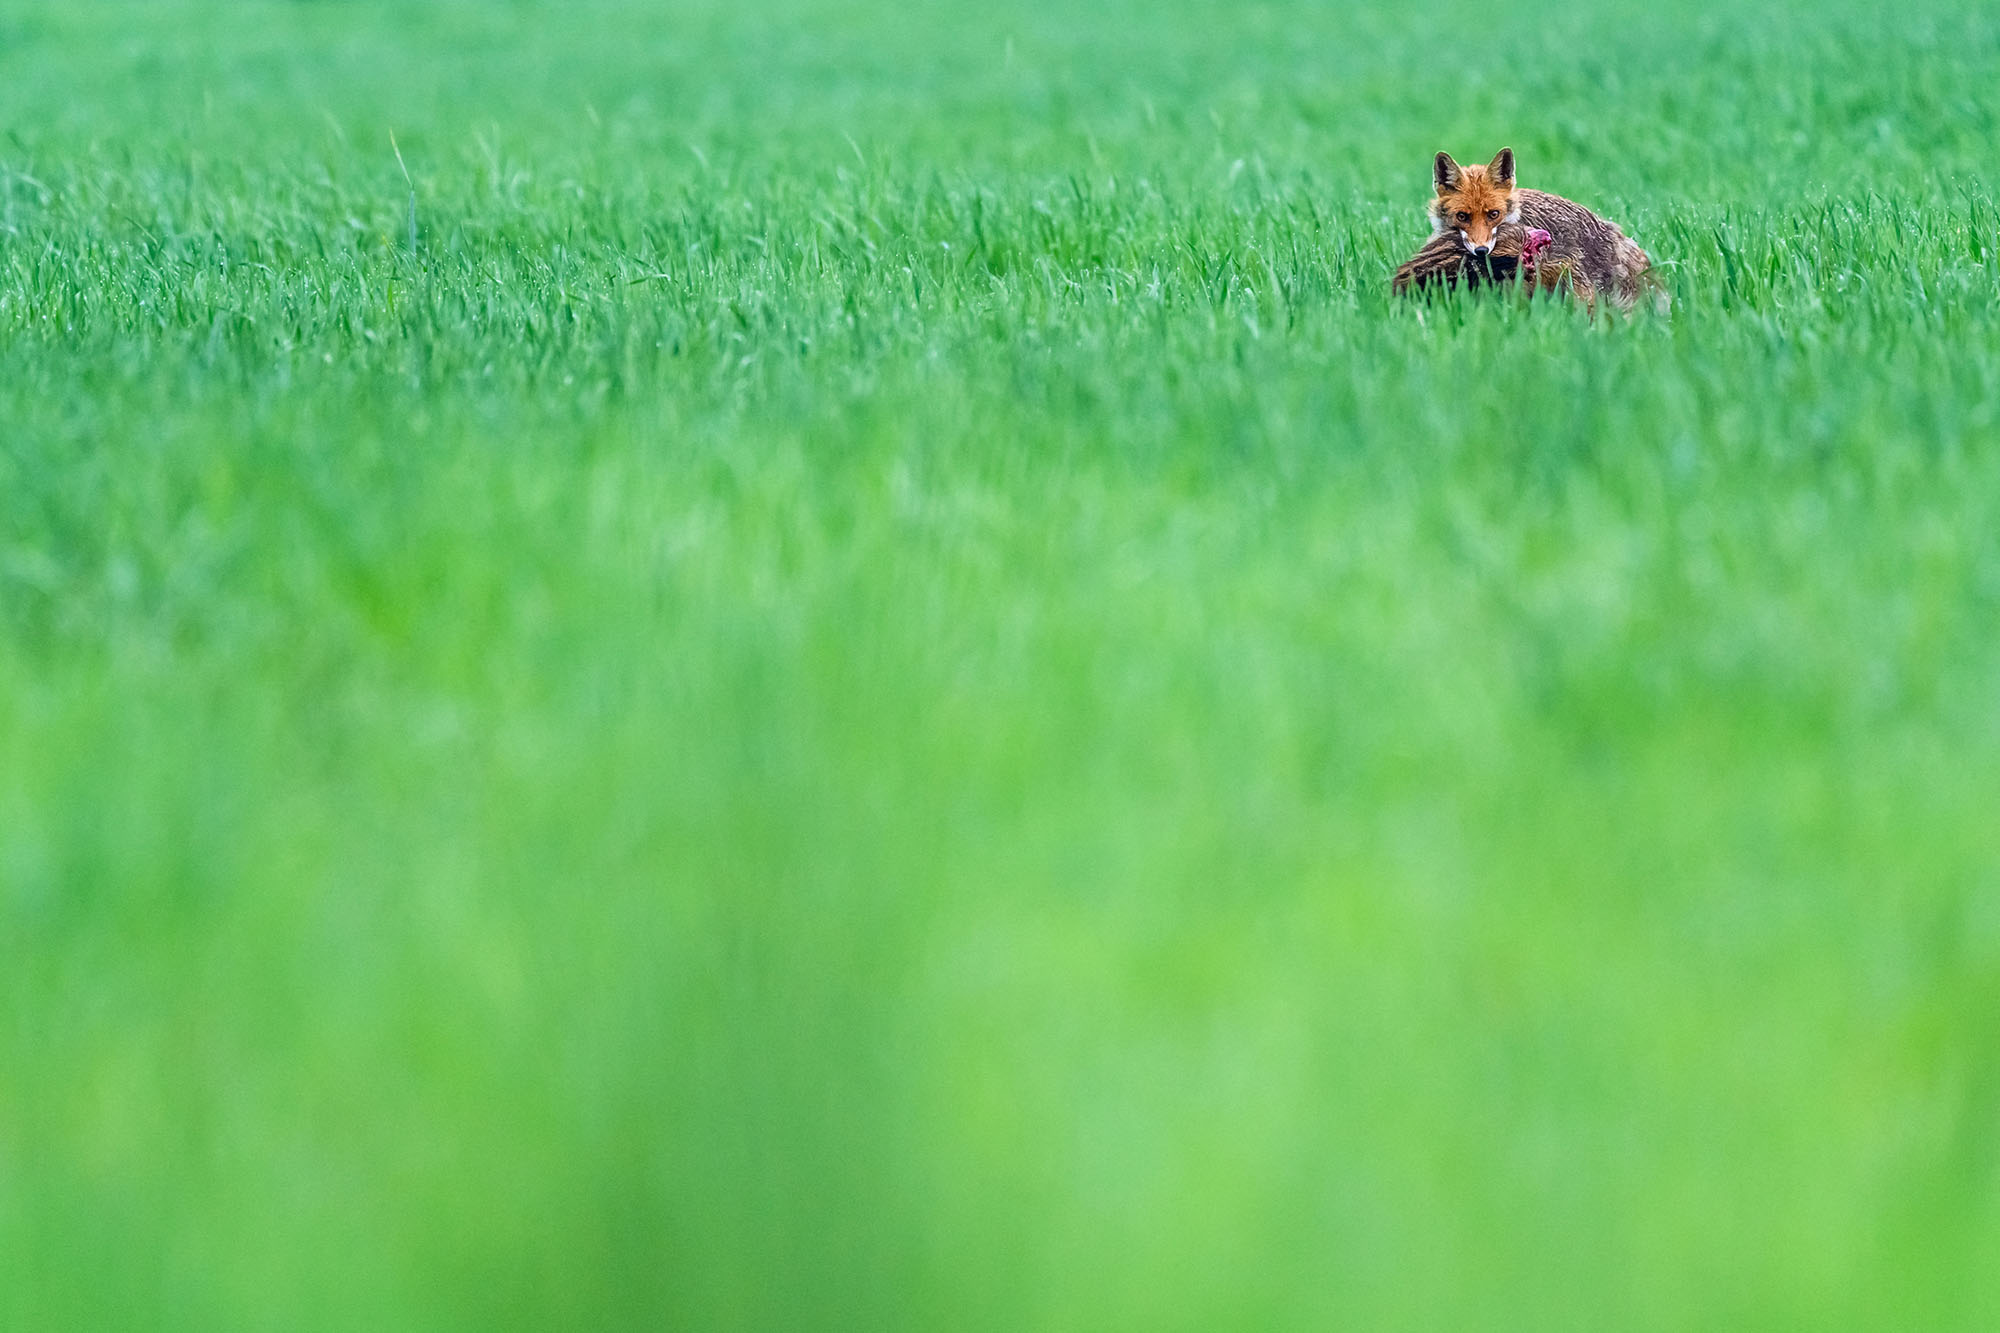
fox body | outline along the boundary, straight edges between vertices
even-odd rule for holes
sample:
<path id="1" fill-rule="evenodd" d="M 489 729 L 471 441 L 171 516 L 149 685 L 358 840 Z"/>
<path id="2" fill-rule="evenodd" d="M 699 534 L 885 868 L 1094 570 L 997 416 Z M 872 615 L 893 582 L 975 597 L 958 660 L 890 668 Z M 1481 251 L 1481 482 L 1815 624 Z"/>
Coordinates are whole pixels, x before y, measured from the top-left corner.
<path id="1" fill-rule="evenodd" d="M 1566 283 L 1592 308 L 1600 296 L 1629 311 L 1647 290 L 1658 290 L 1648 255 L 1615 225 L 1569 199 L 1516 185 L 1514 151 L 1503 148 L 1488 166 L 1459 166 L 1448 153 L 1437 153 L 1434 163 L 1435 196 L 1428 207 L 1434 238 L 1456 243 L 1476 261 L 1490 255 L 1508 223 L 1547 231 L 1552 239 L 1537 274 L 1543 286 Z"/>

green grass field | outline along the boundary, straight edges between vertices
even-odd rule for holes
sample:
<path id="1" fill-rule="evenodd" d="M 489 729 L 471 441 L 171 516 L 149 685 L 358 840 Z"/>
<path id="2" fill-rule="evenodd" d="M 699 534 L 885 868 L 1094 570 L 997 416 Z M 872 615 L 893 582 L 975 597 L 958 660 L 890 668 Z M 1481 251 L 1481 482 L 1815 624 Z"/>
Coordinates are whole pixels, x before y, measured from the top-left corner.
<path id="1" fill-rule="evenodd" d="M 1968 1 L 1493 6 L 865 0 L 49 2 L 0 6 L 0 1328 L 13 1329 L 1967 1330 L 2000 1327 L 2000 193 L 2000 15 Z M 1419 243 L 1433 151 L 1482 162 L 1506 142 L 1523 176 L 1617 218 L 1663 263 L 1673 316 L 1597 322 L 1557 305 L 1392 302 L 1388 274 Z"/>

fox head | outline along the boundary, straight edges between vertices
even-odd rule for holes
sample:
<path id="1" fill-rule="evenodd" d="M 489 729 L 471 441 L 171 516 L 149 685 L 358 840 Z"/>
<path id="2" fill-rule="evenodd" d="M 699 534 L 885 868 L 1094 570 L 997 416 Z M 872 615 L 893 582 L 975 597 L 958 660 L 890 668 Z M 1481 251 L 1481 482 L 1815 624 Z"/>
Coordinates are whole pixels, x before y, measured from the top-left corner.
<path id="1" fill-rule="evenodd" d="M 1489 165 L 1460 167 L 1447 152 L 1438 152 L 1434 162 L 1435 195 L 1429 210 L 1436 233 L 1454 233 L 1474 256 L 1485 256 L 1493 247 L 1496 231 L 1503 222 L 1519 222 L 1513 149 L 1503 147 Z"/>

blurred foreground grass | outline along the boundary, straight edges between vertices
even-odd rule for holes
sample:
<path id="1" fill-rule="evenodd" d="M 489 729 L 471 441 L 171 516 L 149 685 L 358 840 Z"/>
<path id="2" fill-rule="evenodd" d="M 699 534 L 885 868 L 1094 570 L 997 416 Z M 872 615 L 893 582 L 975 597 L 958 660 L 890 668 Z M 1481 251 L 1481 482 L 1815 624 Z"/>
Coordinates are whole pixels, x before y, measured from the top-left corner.
<path id="1" fill-rule="evenodd" d="M 0 20 L 0 1323 L 17 1328 L 1985 1328 L 2000 1312 L 2000 333 L 1994 321 L 2000 214 L 1983 176 L 2000 110 L 2000 23 L 1968 8 L 1614 6 L 1439 45 L 1492 16 L 1450 0 L 1390 11 L 1206 4 L 905 9 L 832 0 L 760 6 L 314 3 L 13 6 Z M 1385 278 L 1416 238 L 1430 150 L 1481 158 L 1509 141 L 1529 181 L 1600 205 L 1670 265 L 1674 317 L 1595 326 L 1560 308 L 1391 304 Z"/>

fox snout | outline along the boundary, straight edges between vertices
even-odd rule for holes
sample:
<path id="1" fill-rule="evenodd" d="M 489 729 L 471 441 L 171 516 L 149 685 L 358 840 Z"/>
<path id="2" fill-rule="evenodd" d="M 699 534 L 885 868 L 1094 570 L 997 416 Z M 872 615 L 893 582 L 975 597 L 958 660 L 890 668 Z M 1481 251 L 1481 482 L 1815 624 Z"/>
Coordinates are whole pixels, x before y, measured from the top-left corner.
<path id="1" fill-rule="evenodd" d="M 1481 200 L 1475 201 L 1480 207 L 1472 211 L 1472 217 L 1461 220 L 1457 216 L 1452 219 L 1453 227 L 1465 248 L 1475 257 L 1484 257 L 1491 252 L 1498 241 L 1501 221 L 1511 209 L 1511 201 Z"/>

